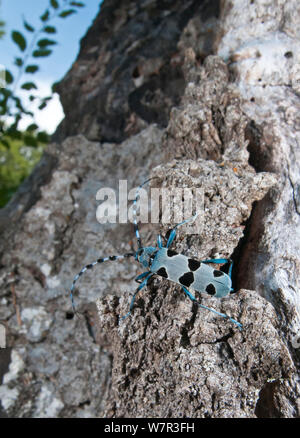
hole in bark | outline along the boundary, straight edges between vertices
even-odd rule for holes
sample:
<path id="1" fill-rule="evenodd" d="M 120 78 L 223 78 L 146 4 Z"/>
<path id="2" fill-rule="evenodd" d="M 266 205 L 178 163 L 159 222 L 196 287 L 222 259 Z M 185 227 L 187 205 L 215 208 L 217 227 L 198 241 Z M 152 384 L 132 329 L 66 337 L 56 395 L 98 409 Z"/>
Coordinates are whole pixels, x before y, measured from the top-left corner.
<path id="1" fill-rule="evenodd" d="M 129 373 L 132 378 L 134 378 L 138 376 L 139 374 L 139 369 L 135 368 L 133 368 L 129 371 L 131 372 Z"/>
<path id="2" fill-rule="evenodd" d="M 249 164 L 258 172 L 267 171 L 272 169 L 267 169 L 267 165 L 271 160 L 271 153 L 268 149 L 267 145 L 261 141 L 262 135 L 261 129 L 252 119 L 247 125 L 245 131 L 245 139 L 249 141 L 247 149 L 249 153 Z"/>
<path id="3" fill-rule="evenodd" d="M 251 233 L 250 231 L 253 224 L 253 213 L 255 209 L 257 202 L 254 202 L 252 208 L 252 212 L 249 218 L 241 225 L 245 226 L 243 236 L 240 240 L 231 257 L 233 261 L 232 282 L 233 291 L 232 294 L 236 292 L 242 288 L 247 288 L 247 281 L 248 275 L 247 268 L 243 262 L 241 265 L 240 261 L 244 254 L 245 248 L 249 243 L 251 237 Z"/>
<path id="4" fill-rule="evenodd" d="M 74 318 L 74 313 L 72 312 L 67 311 L 65 315 L 67 320 L 70 320 Z"/>
<path id="5" fill-rule="evenodd" d="M 276 407 L 274 398 L 276 390 L 278 384 L 277 380 L 272 382 L 267 382 L 262 388 L 259 394 L 259 398 L 256 405 L 255 413 L 258 418 L 276 418 L 280 417 L 280 413 Z"/>
<path id="6" fill-rule="evenodd" d="M 0 384 L 2 384 L 2 380 L 4 375 L 8 372 L 9 368 L 9 365 L 11 361 L 11 348 L 2 348 L 4 349 L 0 349 Z M 1 409 L 1 405 L 0 403 L 0 407 Z"/>
<path id="7" fill-rule="evenodd" d="M 180 346 L 184 348 L 188 348 L 190 346 L 190 342 L 188 334 L 188 331 L 186 327 L 183 327 L 181 330 L 181 335 Z"/>
<path id="8" fill-rule="evenodd" d="M 86 400 L 86 401 L 79 403 L 80 404 L 77 406 L 81 407 L 88 406 L 92 403 L 91 402 L 90 400 Z"/>
<path id="9" fill-rule="evenodd" d="M 257 245 L 263 232 L 262 219 L 264 212 L 264 206 L 268 204 L 268 194 L 264 199 L 258 202 L 254 202 L 252 207 L 251 216 L 241 225 L 244 225 L 244 235 L 239 242 L 231 257 L 234 262 L 232 275 L 233 289 L 237 291 L 242 288 L 254 288 L 253 281 L 254 272 L 251 270 L 253 266 L 251 258 L 253 254 L 257 254 Z M 272 149 L 263 139 L 263 132 L 261 127 L 252 120 L 247 125 L 245 131 L 245 137 L 248 141 L 249 163 L 257 172 L 268 171 L 274 171 L 270 165 L 273 161 L 272 153 Z"/>
<path id="10" fill-rule="evenodd" d="M 135 67 L 132 73 L 132 77 L 134 78 L 138 78 L 140 75 L 138 67 Z"/>

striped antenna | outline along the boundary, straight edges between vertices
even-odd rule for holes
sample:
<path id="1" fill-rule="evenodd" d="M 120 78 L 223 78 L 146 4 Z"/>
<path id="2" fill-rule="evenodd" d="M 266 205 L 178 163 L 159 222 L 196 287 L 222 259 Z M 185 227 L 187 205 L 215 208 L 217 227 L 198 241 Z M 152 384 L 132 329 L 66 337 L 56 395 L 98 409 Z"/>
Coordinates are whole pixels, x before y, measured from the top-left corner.
<path id="1" fill-rule="evenodd" d="M 136 195 L 134 200 L 133 203 L 133 220 L 134 230 L 137 240 L 138 245 L 138 249 L 141 249 L 142 247 L 142 243 L 141 239 L 137 222 L 137 202 L 139 195 L 139 193 L 140 189 L 150 181 L 154 179 L 158 179 L 158 177 L 152 177 L 143 182 L 141 185 L 139 185 L 136 191 Z"/>
<path id="2" fill-rule="evenodd" d="M 127 253 L 123 255 L 116 255 L 103 258 L 99 258 L 99 259 L 92 263 L 87 265 L 83 268 L 81 270 L 74 278 L 70 291 L 70 295 L 73 311 L 75 313 L 77 313 L 75 309 L 75 305 L 73 293 L 75 288 L 75 284 L 84 273 L 88 270 L 92 269 L 98 264 L 108 261 L 112 261 L 124 259 L 124 258 L 135 257 L 136 253 Z"/>

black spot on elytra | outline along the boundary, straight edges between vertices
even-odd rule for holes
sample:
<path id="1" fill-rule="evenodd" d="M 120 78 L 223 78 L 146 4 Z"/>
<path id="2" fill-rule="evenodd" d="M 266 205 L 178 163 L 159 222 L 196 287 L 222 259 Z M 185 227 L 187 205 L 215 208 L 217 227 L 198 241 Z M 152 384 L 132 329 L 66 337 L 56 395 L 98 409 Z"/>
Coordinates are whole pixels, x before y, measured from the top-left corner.
<path id="1" fill-rule="evenodd" d="M 93 265 L 91 264 L 87 265 L 86 266 L 87 269 L 92 269 L 93 267 Z"/>
<path id="2" fill-rule="evenodd" d="M 163 267 L 161 268 L 157 271 L 157 274 L 165 278 L 168 278 L 168 274 L 165 268 Z"/>
<path id="3" fill-rule="evenodd" d="M 224 275 L 224 273 L 222 271 L 218 270 L 214 270 L 213 273 L 214 277 L 220 277 Z"/>
<path id="4" fill-rule="evenodd" d="M 111 256 L 108 258 L 112 261 L 116 260 L 117 257 L 115 256 Z"/>
<path id="5" fill-rule="evenodd" d="M 199 261 L 191 259 L 188 259 L 188 264 L 189 268 L 191 271 L 195 271 L 199 268 L 201 263 Z"/>
<path id="6" fill-rule="evenodd" d="M 168 249 L 167 253 L 168 257 L 172 257 L 177 255 L 179 254 L 174 251 L 170 249 Z"/>
<path id="7" fill-rule="evenodd" d="M 187 272 L 179 278 L 180 285 L 181 284 L 185 286 L 188 287 L 194 282 L 194 274 L 191 272 Z"/>
<path id="8" fill-rule="evenodd" d="M 216 290 L 214 285 L 213 284 L 209 284 L 206 288 L 207 289 L 205 289 L 207 293 L 211 295 L 215 295 L 216 294 Z"/>

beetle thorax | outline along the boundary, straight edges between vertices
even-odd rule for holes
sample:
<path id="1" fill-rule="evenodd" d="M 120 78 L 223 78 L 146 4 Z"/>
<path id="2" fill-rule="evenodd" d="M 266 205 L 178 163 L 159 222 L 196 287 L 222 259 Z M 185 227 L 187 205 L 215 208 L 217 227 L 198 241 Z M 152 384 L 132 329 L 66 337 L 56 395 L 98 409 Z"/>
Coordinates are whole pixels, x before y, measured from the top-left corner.
<path id="1" fill-rule="evenodd" d="M 146 247 L 139 249 L 136 254 L 136 259 L 146 268 L 150 268 L 154 258 L 157 252 L 157 248 L 153 247 Z"/>

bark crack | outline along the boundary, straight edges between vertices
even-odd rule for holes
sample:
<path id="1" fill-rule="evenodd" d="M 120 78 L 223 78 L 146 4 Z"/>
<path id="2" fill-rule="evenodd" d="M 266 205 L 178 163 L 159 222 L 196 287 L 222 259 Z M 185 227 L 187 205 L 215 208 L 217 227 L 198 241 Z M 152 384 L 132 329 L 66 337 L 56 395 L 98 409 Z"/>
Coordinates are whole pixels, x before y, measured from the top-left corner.
<path id="1" fill-rule="evenodd" d="M 293 202 L 296 213 L 296 214 L 300 216 L 300 207 L 298 207 L 297 197 L 295 191 L 296 193 L 296 189 L 295 185 L 292 180 L 290 176 L 290 173 L 288 173 L 288 179 L 292 189 L 292 194 Z"/>

